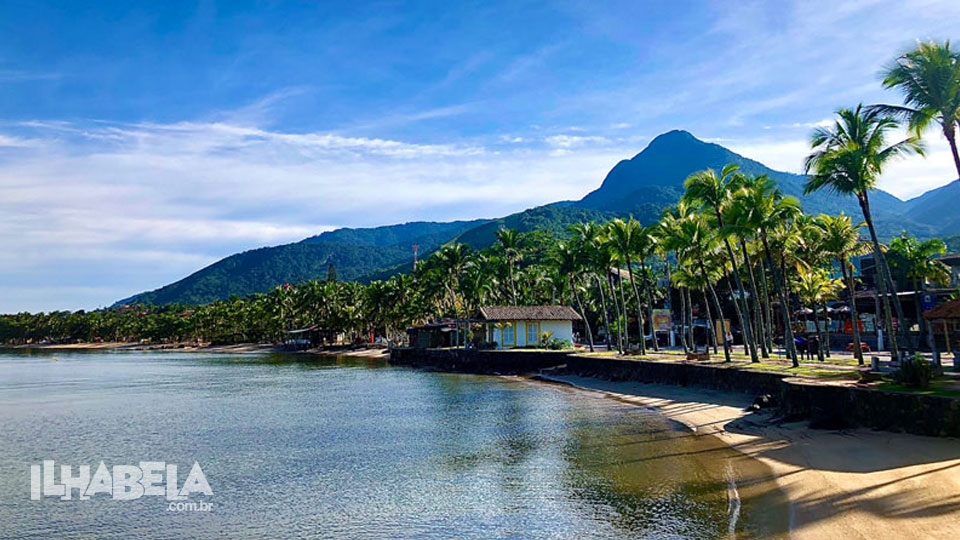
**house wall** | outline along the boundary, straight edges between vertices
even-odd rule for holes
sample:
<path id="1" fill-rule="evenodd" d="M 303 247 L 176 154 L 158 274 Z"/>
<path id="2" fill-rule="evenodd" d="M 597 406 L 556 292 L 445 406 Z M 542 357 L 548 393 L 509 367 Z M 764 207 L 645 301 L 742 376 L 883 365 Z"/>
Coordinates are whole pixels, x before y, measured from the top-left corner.
<path id="1" fill-rule="evenodd" d="M 498 328 L 491 324 L 493 341 L 497 343 L 499 348 L 508 348 L 530 346 L 539 346 L 540 338 L 544 332 L 551 332 L 554 339 L 573 341 L 572 321 L 530 321 L 516 320 L 511 322 L 514 329 L 514 340 L 504 343 L 504 329 Z M 528 336 L 528 330 L 535 328 L 536 335 Z"/>
<path id="2" fill-rule="evenodd" d="M 573 342 L 573 328 L 572 321 L 541 321 L 541 334 L 545 332 L 552 332 L 552 338 L 563 341 L 566 340 Z"/>

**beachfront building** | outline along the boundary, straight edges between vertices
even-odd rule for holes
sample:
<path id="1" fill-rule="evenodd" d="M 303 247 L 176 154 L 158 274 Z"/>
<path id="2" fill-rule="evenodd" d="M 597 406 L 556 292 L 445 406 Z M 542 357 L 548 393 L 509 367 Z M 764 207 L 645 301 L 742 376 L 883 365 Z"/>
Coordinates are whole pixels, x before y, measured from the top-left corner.
<path id="1" fill-rule="evenodd" d="M 487 341 L 497 343 L 497 348 L 538 347 L 544 343 L 544 336 L 561 341 L 574 341 L 573 322 L 581 320 L 580 314 L 568 306 L 546 305 L 548 306 L 486 306 L 480 308 L 480 318 L 485 326 Z"/>

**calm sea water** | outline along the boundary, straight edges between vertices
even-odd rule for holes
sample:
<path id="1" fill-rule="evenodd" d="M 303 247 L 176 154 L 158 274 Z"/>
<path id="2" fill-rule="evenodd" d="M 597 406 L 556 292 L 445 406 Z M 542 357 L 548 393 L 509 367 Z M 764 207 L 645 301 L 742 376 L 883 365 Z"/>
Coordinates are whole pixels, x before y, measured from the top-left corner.
<path id="1" fill-rule="evenodd" d="M 235 356 L 168 353 L 0 353 L 0 538 L 183 538 L 764 538 L 784 535 L 787 505 L 764 468 L 707 436 L 695 436 L 650 411 L 587 392 L 515 379 L 434 373 L 388 366 L 384 362 L 345 359 L 311 360 L 281 356 Z M 30 499 L 30 466 L 46 459 L 75 466 L 163 461 L 180 465 L 181 482 L 192 462 L 200 463 L 214 495 L 193 497 L 215 503 L 210 512 L 171 512 L 162 496 L 119 502 L 101 495 L 89 500 Z"/>

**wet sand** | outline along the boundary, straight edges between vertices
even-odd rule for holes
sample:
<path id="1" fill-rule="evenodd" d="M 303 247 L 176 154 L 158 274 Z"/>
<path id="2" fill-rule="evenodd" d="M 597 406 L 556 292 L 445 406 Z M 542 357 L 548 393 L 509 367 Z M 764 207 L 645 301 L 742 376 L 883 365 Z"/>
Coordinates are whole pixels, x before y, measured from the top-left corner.
<path id="1" fill-rule="evenodd" d="M 859 429 L 836 431 L 809 429 L 805 423 L 774 425 L 769 412 L 750 413 L 745 410 L 752 402 L 747 395 L 664 385 L 609 381 L 565 375 L 542 378 L 606 394 L 612 398 L 656 409 L 670 419 L 683 423 L 699 434 L 715 435 L 731 447 L 762 462 L 772 470 L 777 484 L 789 501 L 790 537 L 800 539 L 860 538 L 874 540 L 886 538 L 956 538 L 960 527 L 960 439 L 936 438 Z"/>

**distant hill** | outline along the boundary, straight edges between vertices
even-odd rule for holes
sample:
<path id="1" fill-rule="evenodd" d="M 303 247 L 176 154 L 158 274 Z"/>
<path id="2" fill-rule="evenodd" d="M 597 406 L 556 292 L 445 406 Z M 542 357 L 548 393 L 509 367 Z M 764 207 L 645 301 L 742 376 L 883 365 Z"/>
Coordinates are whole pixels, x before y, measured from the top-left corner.
<path id="1" fill-rule="evenodd" d="M 618 162 L 606 176 L 601 186 L 580 200 L 555 203 L 530 209 L 497 219 L 443 223 L 417 222 L 373 228 L 346 228 L 323 233 L 294 244 L 258 249 L 230 256 L 165 287 L 121 301 L 163 304 L 176 302 L 203 303 L 238 295 L 267 291 L 278 285 L 326 277 L 328 265 L 333 262 L 340 279 L 367 282 L 373 279 L 383 279 L 409 268 L 412 262 L 412 245 L 419 244 L 422 257 L 448 242 L 462 242 L 477 250 L 494 243 L 496 230 L 502 226 L 524 231 L 539 229 L 561 234 L 569 224 L 585 221 L 605 221 L 613 217 L 633 215 L 645 223 L 656 222 L 664 208 L 675 203 L 682 193 L 684 181 L 691 173 L 708 168 L 718 170 L 728 163 L 737 163 L 745 173 L 768 175 L 776 180 L 786 194 L 797 196 L 807 213 L 846 213 L 858 220 L 862 215 L 853 197 L 840 197 L 823 191 L 803 196 L 804 176 L 774 170 L 719 145 L 702 141 L 685 131 L 677 130 L 658 136 L 642 151 L 631 159 Z M 871 202 L 880 237 L 890 238 L 905 230 L 919 237 L 940 236 L 960 232 L 960 215 L 951 207 L 960 195 L 960 184 L 955 182 L 906 202 L 880 190 L 871 193 Z"/>
<path id="2" fill-rule="evenodd" d="M 960 234 L 960 212 L 957 205 L 960 201 L 960 183 L 953 181 L 948 184 L 925 193 L 906 202 L 905 216 L 914 221 L 933 228 L 939 236 Z"/>
<path id="3" fill-rule="evenodd" d="M 320 234 L 297 243 L 252 250 L 229 256 L 169 285 L 118 302 L 159 304 L 178 303 L 201 303 L 259 292 L 266 292 L 279 285 L 326 277 L 329 264 L 333 263 L 341 281 L 364 280 L 365 276 L 385 268 L 412 262 L 412 245 L 419 244 L 421 254 L 428 253 L 457 234 L 482 224 L 487 220 L 472 220 L 447 223 L 419 222 L 365 229 L 340 229 Z"/>

